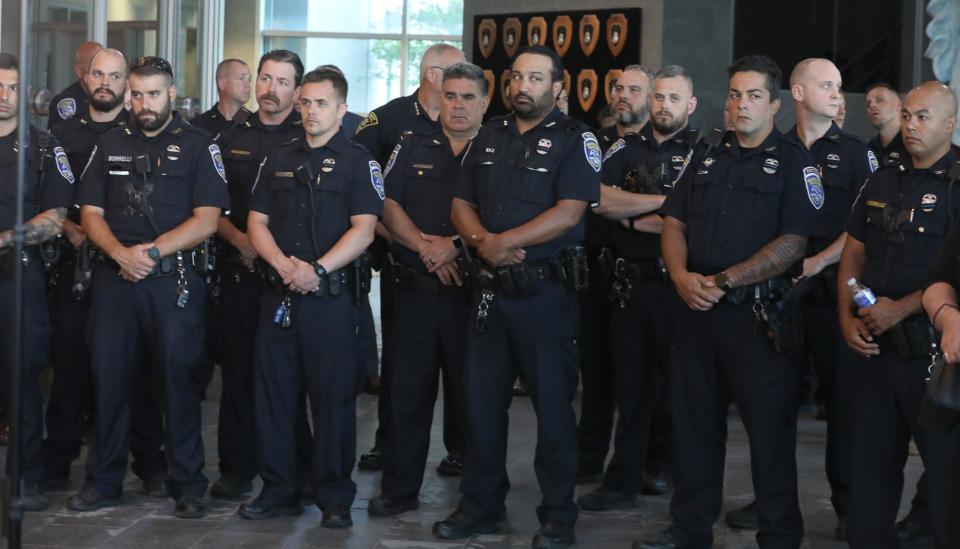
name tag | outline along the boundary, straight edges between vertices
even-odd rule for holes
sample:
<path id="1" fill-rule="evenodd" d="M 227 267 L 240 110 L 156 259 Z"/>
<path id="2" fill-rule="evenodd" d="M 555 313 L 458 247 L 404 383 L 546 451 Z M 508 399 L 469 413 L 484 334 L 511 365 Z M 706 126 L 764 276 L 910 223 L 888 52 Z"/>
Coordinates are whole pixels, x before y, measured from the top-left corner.
<path id="1" fill-rule="evenodd" d="M 109 175 L 129 175 L 130 173 L 129 171 L 125 170 L 109 170 Z"/>

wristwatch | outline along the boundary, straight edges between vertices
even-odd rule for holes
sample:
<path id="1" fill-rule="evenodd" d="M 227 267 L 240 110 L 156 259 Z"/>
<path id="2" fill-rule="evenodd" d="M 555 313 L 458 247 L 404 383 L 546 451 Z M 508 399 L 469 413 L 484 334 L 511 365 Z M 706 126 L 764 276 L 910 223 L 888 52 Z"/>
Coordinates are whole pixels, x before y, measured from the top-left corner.
<path id="1" fill-rule="evenodd" d="M 725 292 L 729 292 L 732 288 L 729 283 L 728 277 L 725 271 L 723 271 L 715 275 L 714 280 L 716 286 Z"/>
<path id="2" fill-rule="evenodd" d="M 154 246 L 147 250 L 147 254 L 149 258 L 155 261 L 159 260 L 160 258 L 160 252 L 158 248 Z"/>
<path id="3" fill-rule="evenodd" d="M 320 279 L 323 280 L 327 275 L 328 274 L 326 270 L 321 264 L 317 263 L 315 265 L 315 272 Z"/>

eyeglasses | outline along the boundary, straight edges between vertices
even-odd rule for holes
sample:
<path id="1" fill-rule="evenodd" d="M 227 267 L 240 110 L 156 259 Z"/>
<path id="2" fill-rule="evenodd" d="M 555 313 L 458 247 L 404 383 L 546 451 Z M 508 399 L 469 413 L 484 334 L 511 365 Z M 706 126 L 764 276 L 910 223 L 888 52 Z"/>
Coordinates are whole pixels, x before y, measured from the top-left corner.
<path id="1" fill-rule="evenodd" d="M 165 58 L 154 56 L 140 56 L 135 59 L 132 64 L 130 70 L 133 71 L 145 67 L 149 67 L 164 72 L 173 77 L 173 72 L 170 64 Z"/>

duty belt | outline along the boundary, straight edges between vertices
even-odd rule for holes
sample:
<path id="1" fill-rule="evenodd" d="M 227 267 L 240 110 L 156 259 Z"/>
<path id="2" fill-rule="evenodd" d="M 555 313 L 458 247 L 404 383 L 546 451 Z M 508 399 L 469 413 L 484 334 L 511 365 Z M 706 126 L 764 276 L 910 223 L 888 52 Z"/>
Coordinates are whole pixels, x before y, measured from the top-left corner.
<path id="1" fill-rule="evenodd" d="M 329 296 L 334 297 L 339 295 L 345 290 L 352 290 L 354 286 L 350 273 L 353 267 L 345 267 L 327 274 L 327 288 L 320 288 L 315 292 L 311 292 L 304 295 L 320 298 Z M 279 294 L 285 295 L 291 291 L 283 281 L 282 277 L 273 267 L 258 258 L 255 263 L 255 270 L 266 288 Z"/>
<path id="2" fill-rule="evenodd" d="M 201 246 L 181 251 L 185 263 L 189 263 L 193 267 L 196 272 L 202 276 L 208 274 L 205 270 L 207 265 L 206 260 L 208 253 L 209 252 Z M 158 259 L 149 274 L 143 278 L 145 279 L 169 276 L 177 273 L 177 269 L 176 253 Z M 96 253 L 96 260 L 118 270 L 120 269 L 120 265 L 105 253 L 98 250 Z"/>
<path id="3" fill-rule="evenodd" d="M 929 356 L 931 345 L 935 340 L 932 327 L 925 313 L 919 313 L 906 318 L 890 328 L 879 336 L 880 348 L 892 349 L 900 359 L 911 359 Z"/>
<path id="4" fill-rule="evenodd" d="M 443 286 L 435 275 L 424 275 L 418 272 L 413 268 L 401 263 L 393 263 L 386 266 L 386 271 L 395 283 L 397 288 L 403 290 L 415 289 L 435 293 L 440 292 Z"/>
<path id="5" fill-rule="evenodd" d="M 632 282 L 658 281 L 665 285 L 667 281 L 666 270 L 662 265 L 661 261 L 650 259 L 638 262 L 632 262 L 621 257 L 614 262 L 613 273 L 614 280 L 611 287 L 609 298 L 611 302 L 618 305 L 621 309 L 625 309 L 627 302 L 631 296 L 633 287 Z"/>
<path id="6" fill-rule="evenodd" d="M 722 299 L 726 302 L 732 305 L 740 305 L 752 300 L 765 300 L 776 301 L 793 287 L 792 283 L 785 277 L 778 277 L 757 284 L 734 288 L 725 294 Z"/>

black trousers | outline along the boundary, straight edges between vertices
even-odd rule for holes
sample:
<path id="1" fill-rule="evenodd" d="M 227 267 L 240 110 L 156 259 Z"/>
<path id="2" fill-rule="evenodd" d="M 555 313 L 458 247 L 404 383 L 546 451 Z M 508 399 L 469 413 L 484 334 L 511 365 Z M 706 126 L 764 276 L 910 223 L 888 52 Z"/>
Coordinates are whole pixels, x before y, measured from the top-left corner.
<path id="1" fill-rule="evenodd" d="M 42 265 L 35 258 L 24 268 L 23 295 L 22 353 L 20 393 L 21 411 L 19 425 L 11 425 L 11 429 L 20 429 L 21 452 L 20 457 L 21 478 L 26 481 L 39 482 L 45 473 L 41 452 L 41 443 L 43 435 L 43 401 L 39 381 L 41 369 L 47 365 L 50 337 L 49 311 L 47 307 L 46 283 Z M 14 319 L 12 314 L 13 288 L 12 280 L 0 278 L 0 334 L 3 334 L 2 354 L 0 365 L 2 409 L 10 414 L 9 397 L 10 349 Z M 6 459 L 6 471 L 9 476 L 11 460 Z"/>
<path id="2" fill-rule="evenodd" d="M 359 338 L 360 310 L 346 290 L 337 297 L 322 298 L 296 295 L 292 297 L 292 326 L 283 328 L 272 322 L 282 298 L 280 294 L 270 290 L 262 292 L 259 322 L 255 346 L 255 387 L 256 421 L 259 446 L 260 474 L 264 483 L 260 498 L 268 504 L 293 504 L 299 501 L 302 474 L 297 465 L 297 442 L 298 416 L 302 406 L 301 395 L 305 392 L 309 398 L 314 430 L 310 476 L 315 503 L 322 509 L 332 506 L 350 506 L 356 494 L 356 484 L 350 479 L 356 457 L 356 398 L 363 385 L 365 373 L 361 355 Z"/>
<path id="3" fill-rule="evenodd" d="M 618 411 L 615 440 L 615 452 L 603 478 L 602 487 L 625 493 L 636 494 L 641 490 L 650 442 L 653 415 L 658 401 L 661 379 L 669 379 L 664 371 L 669 359 L 669 348 L 673 335 L 677 303 L 672 289 L 663 285 L 657 280 L 633 280 L 631 294 L 624 307 L 614 306 L 611 323 L 610 342 L 614 362 L 616 403 Z"/>
<path id="4" fill-rule="evenodd" d="M 611 304 L 608 296 L 610 289 L 609 281 L 604 278 L 601 271 L 593 262 L 589 273 L 590 285 L 587 291 L 579 294 L 580 325 L 578 342 L 581 350 L 579 363 L 581 380 L 581 412 L 578 425 L 579 469 L 582 474 L 599 474 L 603 472 L 610 445 L 614 424 L 615 399 L 613 366 L 609 341 L 610 330 Z"/>
<path id="5" fill-rule="evenodd" d="M 497 296 L 490 307 L 486 330 L 483 334 L 476 334 L 471 317 L 464 371 L 464 386 L 468 432 L 461 489 L 463 493 L 459 508 L 470 515 L 496 520 L 503 511 L 509 484 L 506 468 L 508 410 L 512 397 L 512 386 L 519 369 L 526 381 L 537 417 L 537 444 L 534 467 L 543 498 L 536 512 L 540 521 L 551 520 L 573 525 L 579 513 L 573 499 L 577 465 L 577 441 L 576 418 L 571 404 L 576 392 L 578 357 L 576 338 L 578 331 L 578 298 L 558 282 L 540 282 L 535 297 L 510 299 Z M 480 299 L 477 295 L 471 308 L 474 315 Z"/>
<path id="6" fill-rule="evenodd" d="M 445 402 L 444 417 L 453 416 L 454 421 L 463 422 L 462 374 L 470 309 L 468 292 L 463 288 L 442 287 L 439 292 L 417 289 L 398 289 L 394 295 L 393 372 L 390 388 L 391 418 L 390 434 L 383 455 L 382 493 L 395 502 L 416 499 L 422 483 L 430 442 L 430 432 L 441 371 L 444 382 L 451 387 L 450 402 Z"/>
<path id="7" fill-rule="evenodd" d="M 798 501 L 796 455 L 797 413 L 801 372 L 793 355 L 776 353 L 767 337 L 754 333 L 755 318 L 749 303 L 737 306 L 722 302 L 707 312 L 694 311 L 685 306 L 680 307 L 671 354 L 671 376 L 676 469 L 675 474 L 676 488 L 671 504 L 673 523 L 670 530 L 679 540 L 694 547 L 709 546 L 713 542 L 712 526 L 721 511 L 727 428 L 727 410 L 731 400 L 736 403 L 749 438 L 753 480 L 759 511 L 760 527 L 756 540 L 761 548 L 798 548 L 803 538 L 803 523 Z"/>
<path id="8" fill-rule="evenodd" d="M 206 287 L 204 280 L 188 268 L 186 278 L 190 297 L 185 309 L 176 308 L 176 275 L 146 279 L 134 284 L 123 280 L 112 267 L 102 263 L 96 266 L 93 277 L 90 316 L 90 347 L 96 402 L 96 414 L 87 463 L 87 484 L 107 497 L 118 497 L 122 491 L 132 430 L 143 426 L 131 424 L 132 408 L 142 404 L 133 390 L 136 385 L 136 367 L 142 358 L 152 371 L 143 386 L 159 391 L 165 422 L 164 444 L 166 451 L 168 481 L 173 496 L 203 496 L 207 487 L 207 480 L 203 473 L 204 457 L 201 430 L 200 392 L 197 376 L 204 359 L 204 343 Z"/>
<path id="9" fill-rule="evenodd" d="M 947 517 L 945 510 L 951 475 L 956 466 L 951 460 L 951 444 L 949 431 L 922 428 L 918 421 L 925 387 L 924 380 L 928 375 L 929 358 L 900 359 L 892 349 L 881 348 L 881 355 L 869 358 L 857 356 L 853 359 L 852 442 L 852 474 L 851 505 L 848 522 L 848 540 L 852 548 L 886 549 L 900 547 L 895 530 L 895 523 L 903 489 L 903 468 L 908 457 L 910 438 L 915 440 L 930 479 L 938 479 L 927 483 L 927 503 L 938 547 L 955 547 L 945 543 L 945 527 L 948 520 L 956 522 L 957 516 Z"/>

